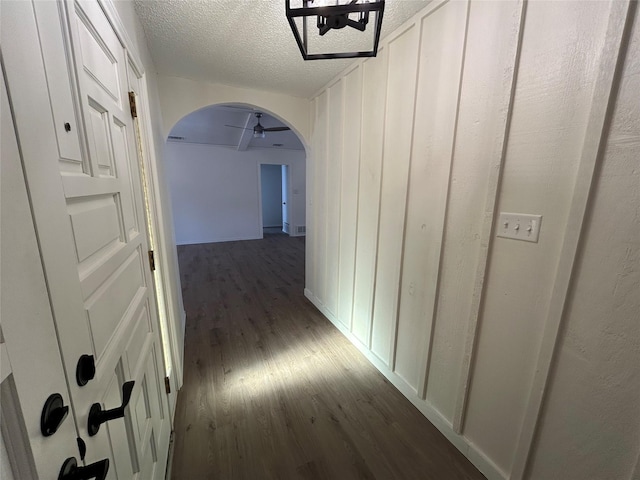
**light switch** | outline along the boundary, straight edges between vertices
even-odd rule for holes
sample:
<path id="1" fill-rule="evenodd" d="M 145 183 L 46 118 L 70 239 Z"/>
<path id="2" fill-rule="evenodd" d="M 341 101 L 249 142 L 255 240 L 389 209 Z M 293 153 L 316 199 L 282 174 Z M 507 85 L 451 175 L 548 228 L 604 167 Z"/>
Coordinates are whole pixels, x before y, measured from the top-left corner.
<path id="1" fill-rule="evenodd" d="M 497 226 L 497 236 L 501 237 L 514 239 L 537 243 L 539 236 L 540 227 L 542 216 L 538 215 L 521 214 L 500 212 L 499 222 Z"/>

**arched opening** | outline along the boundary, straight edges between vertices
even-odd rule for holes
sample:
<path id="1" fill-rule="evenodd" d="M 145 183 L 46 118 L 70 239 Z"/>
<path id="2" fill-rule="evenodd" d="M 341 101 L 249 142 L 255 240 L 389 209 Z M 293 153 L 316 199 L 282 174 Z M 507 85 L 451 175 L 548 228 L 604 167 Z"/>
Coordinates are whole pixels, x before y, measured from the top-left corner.
<path id="1" fill-rule="evenodd" d="M 256 239 L 263 238 L 265 231 L 271 233 L 279 230 L 290 236 L 303 236 L 306 230 L 306 152 L 305 143 L 297 128 L 278 115 L 259 106 L 241 103 L 223 103 L 198 109 L 182 117 L 171 129 L 167 137 L 166 156 L 166 168 L 172 202 L 176 243 L 180 245 Z M 276 201 L 280 206 L 279 216 Z"/>

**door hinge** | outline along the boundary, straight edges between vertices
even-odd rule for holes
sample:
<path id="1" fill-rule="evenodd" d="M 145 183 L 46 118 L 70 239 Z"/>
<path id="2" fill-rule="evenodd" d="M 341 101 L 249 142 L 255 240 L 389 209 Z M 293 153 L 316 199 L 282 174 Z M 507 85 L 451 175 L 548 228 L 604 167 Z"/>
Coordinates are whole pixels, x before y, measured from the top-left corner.
<path id="1" fill-rule="evenodd" d="M 169 377 L 165 377 L 164 380 L 165 386 L 165 390 L 167 395 L 171 393 L 170 381 Z"/>
<path id="2" fill-rule="evenodd" d="M 155 259 L 154 252 L 155 251 L 152 250 L 148 251 L 149 262 L 151 271 L 155 271 L 156 268 L 155 263 Z"/>
<path id="3" fill-rule="evenodd" d="M 131 115 L 134 118 L 138 117 L 137 116 L 136 97 L 135 92 L 132 91 L 128 93 L 129 97 L 129 103 Z"/>

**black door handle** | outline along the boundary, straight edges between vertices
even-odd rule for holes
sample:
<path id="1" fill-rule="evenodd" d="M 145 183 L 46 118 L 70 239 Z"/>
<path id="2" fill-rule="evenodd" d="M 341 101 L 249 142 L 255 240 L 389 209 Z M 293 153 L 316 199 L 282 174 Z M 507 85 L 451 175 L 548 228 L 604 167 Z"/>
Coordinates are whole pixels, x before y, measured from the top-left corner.
<path id="1" fill-rule="evenodd" d="M 82 466 L 78 466 L 77 461 L 73 456 L 65 460 L 59 473 L 58 480 L 87 480 L 91 479 L 100 480 L 105 480 L 109 469 L 109 459 L 105 459 L 83 467 Z"/>
<path id="2" fill-rule="evenodd" d="M 98 403 L 95 403 L 91 406 L 88 418 L 88 432 L 90 436 L 96 435 L 99 430 L 101 424 L 111 420 L 124 417 L 124 412 L 125 408 L 129 402 L 136 381 L 127 381 L 122 386 L 122 402 L 121 406 L 108 410 L 103 410 L 102 406 Z"/>
<path id="3" fill-rule="evenodd" d="M 62 396 L 58 393 L 54 393 L 48 397 L 42 410 L 40 427 L 43 436 L 50 436 L 55 433 L 66 418 L 69 411 L 69 407 L 64 405 Z"/>

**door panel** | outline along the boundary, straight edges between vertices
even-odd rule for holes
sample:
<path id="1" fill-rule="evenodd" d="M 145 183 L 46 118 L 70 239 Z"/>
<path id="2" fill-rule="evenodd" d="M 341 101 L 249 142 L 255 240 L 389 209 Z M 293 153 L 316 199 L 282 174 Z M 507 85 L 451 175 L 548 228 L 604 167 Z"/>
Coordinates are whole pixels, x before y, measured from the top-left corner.
<path id="1" fill-rule="evenodd" d="M 76 91 L 73 84 L 69 81 L 72 65 L 64 50 L 60 45 L 64 45 L 68 32 L 63 22 L 48 21 L 47 28 L 41 28 L 39 31 L 49 87 L 55 94 L 51 96 L 52 109 L 60 159 L 60 169 L 71 173 L 80 174 L 88 170 L 83 163 L 81 136 L 81 129 L 76 116 L 76 106 L 73 100 Z M 35 1 L 33 7 L 39 18 L 46 19 L 53 19 L 60 18 L 62 4 L 50 1 Z"/>
<path id="2" fill-rule="evenodd" d="M 84 271 L 89 263 L 99 263 L 102 256 L 108 257 L 107 251 L 109 247 L 119 243 L 121 236 L 116 199 L 112 194 L 107 196 L 95 196 L 88 199 L 76 200 L 72 198 L 67 201 L 68 212 L 76 241 L 76 251 L 80 269 Z"/>

